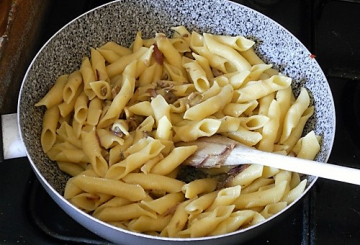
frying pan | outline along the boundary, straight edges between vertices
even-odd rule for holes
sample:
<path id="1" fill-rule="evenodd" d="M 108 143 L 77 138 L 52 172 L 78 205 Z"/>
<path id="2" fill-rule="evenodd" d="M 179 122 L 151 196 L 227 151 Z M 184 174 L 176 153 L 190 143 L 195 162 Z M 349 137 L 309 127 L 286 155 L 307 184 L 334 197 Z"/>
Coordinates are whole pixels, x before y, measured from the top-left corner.
<path id="1" fill-rule="evenodd" d="M 153 37 L 157 31 L 170 35 L 172 26 L 184 25 L 190 30 L 194 30 L 200 33 L 205 32 L 232 35 L 242 35 L 255 41 L 255 50 L 266 63 L 274 64 L 275 68 L 293 79 L 293 92 L 298 95 L 300 87 L 305 87 L 311 92 L 312 102 L 315 107 L 315 114 L 307 124 L 305 129 L 305 133 L 311 130 L 322 137 L 321 148 L 316 160 L 326 162 L 331 152 L 335 133 L 335 111 L 332 95 L 326 79 L 320 67 L 309 51 L 290 33 L 281 26 L 265 16 L 245 6 L 224 0 L 199 0 L 195 1 L 173 0 L 119 0 L 104 5 L 78 17 L 58 31 L 41 49 L 31 63 L 25 75 L 19 96 L 17 117 L 21 139 L 24 144 L 32 168 L 40 182 L 47 192 L 64 211 L 86 228 L 109 241 L 120 244 L 222 244 L 239 244 L 246 241 L 252 237 L 261 234 L 262 230 L 274 225 L 274 221 L 282 216 L 304 196 L 309 191 L 316 181 L 318 177 L 306 176 L 308 183 L 304 194 L 282 211 L 260 224 L 228 234 L 210 237 L 198 238 L 161 238 L 128 231 L 108 225 L 79 210 L 62 197 L 65 185 L 69 176 L 60 171 L 56 163 L 49 160 L 42 150 L 40 142 L 42 119 L 45 109 L 34 106 L 46 93 L 51 87 L 58 76 L 65 73 L 70 73 L 79 68 L 83 56 L 89 56 L 90 47 L 97 47 L 111 40 L 128 47 L 133 40 L 137 31 L 141 30 L 143 37 Z"/>

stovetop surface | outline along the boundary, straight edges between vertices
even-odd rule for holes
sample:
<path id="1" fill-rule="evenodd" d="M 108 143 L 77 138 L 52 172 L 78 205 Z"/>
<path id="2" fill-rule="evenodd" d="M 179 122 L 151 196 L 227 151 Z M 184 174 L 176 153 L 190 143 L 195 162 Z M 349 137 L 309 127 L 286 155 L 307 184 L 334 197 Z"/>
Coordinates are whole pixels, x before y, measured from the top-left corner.
<path id="1" fill-rule="evenodd" d="M 335 143 L 329 161 L 341 165 L 360 168 L 360 142 L 359 138 L 360 130 L 360 87 L 359 83 L 360 75 L 360 26 L 358 22 L 358 13 L 360 13 L 360 3 L 354 0 L 340 1 L 316 0 L 295 0 L 291 1 L 279 0 L 260 1 L 256 0 L 238 1 L 265 14 L 282 25 L 297 37 L 315 56 L 327 77 L 334 97 L 337 119 Z M 107 244 L 108 242 L 88 231 L 63 212 L 46 193 L 39 183 L 32 171 L 27 158 L 21 158 L 6 161 L 0 164 L 0 244 Z M 275 223 L 273 228 L 261 233 L 255 238 L 245 244 L 276 244 L 280 245 L 295 244 L 310 245 L 345 244 L 360 244 L 360 187 L 353 185 L 319 179 L 310 192 L 296 205 L 282 216 L 282 219 Z M 85 1 L 58 0 L 53 2 L 47 18 L 48 22 L 42 34 L 42 44 L 64 25 L 82 13 L 105 2 L 99 0 Z"/>

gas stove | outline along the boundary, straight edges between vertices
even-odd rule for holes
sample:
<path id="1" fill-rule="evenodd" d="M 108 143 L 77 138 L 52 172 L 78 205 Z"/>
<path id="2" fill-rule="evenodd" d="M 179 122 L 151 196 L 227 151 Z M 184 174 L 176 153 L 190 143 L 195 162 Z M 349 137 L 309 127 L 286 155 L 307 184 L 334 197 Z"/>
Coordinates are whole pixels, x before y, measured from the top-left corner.
<path id="1" fill-rule="evenodd" d="M 238 2 L 256 10 L 278 22 L 296 36 L 311 52 L 319 63 L 328 79 L 334 98 L 337 116 L 337 121 L 335 142 L 329 162 L 350 167 L 360 168 L 360 40 L 360 26 L 358 22 L 360 10 L 360 1 L 350 0 L 294 0 L 290 1 L 280 0 L 238 0 Z M 78 224 L 58 207 L 43 189 L 33 173 L 26 157 L 3 161 L 0 166 L 0 244 L 110 244 L 107 241 L 90 232 Z M 269 244 L 286 245 L 290 244 L 313 245 L 342 244 L 360 244 L 360 187 L 328 180 L 319 179 L 310 192 L 296 205 L 282 215 L 282 219 L 275 223 L 273 228 L 261 233 L 246 244 Z M 79 15 L 108 1 L 92 0 L 79 0 L 75 2 L 70 0 L 53 0 L 50 4 L 45 20 L 42 26 L 39 47 L 64 25 Z M 16 98 L 10 97 L 5 99 L 13 100 L 9 107 L 2 109 L 1 113 L 15 112 Z"/>

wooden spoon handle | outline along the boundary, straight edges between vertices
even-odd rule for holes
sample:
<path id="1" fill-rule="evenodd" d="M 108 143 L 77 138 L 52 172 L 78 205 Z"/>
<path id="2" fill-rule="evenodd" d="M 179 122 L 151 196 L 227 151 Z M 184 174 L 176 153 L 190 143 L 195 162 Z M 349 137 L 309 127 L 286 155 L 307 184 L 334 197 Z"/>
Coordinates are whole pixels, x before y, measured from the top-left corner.
<path id="1" fill-rule="evenodd" d="M 281 169 L 305 174 L 338 181 L 354 184 L 360 185 L 360 170 L 356 169 L 332 164 L 313 161 L 294 157 L 259 151 L 250 147 L 236 146 L 225 161 L 223 165 L 237 165 L 247 163 L 260 164 Z"/>

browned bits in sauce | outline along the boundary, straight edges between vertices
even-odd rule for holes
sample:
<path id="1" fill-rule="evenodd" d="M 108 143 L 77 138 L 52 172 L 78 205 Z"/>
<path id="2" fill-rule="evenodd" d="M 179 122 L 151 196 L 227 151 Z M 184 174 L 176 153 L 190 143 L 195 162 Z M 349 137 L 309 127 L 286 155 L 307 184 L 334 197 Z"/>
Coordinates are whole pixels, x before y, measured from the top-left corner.
<path id="1" fill-rule="evenodd" d="M 154 44 L 154 50 L 153 54 L 156 62 L 161 65 L 163 65 L 164 58 L 162 53 L 158 48 L 156 44 Z"/>

